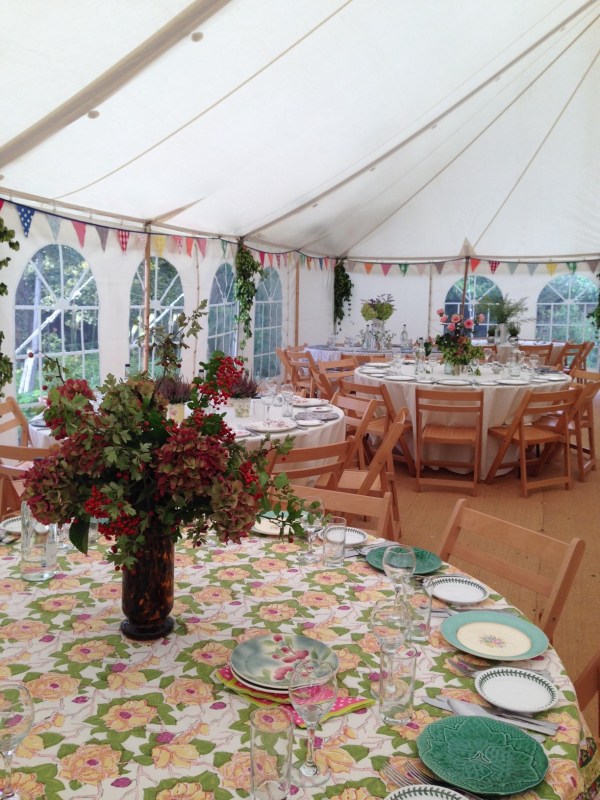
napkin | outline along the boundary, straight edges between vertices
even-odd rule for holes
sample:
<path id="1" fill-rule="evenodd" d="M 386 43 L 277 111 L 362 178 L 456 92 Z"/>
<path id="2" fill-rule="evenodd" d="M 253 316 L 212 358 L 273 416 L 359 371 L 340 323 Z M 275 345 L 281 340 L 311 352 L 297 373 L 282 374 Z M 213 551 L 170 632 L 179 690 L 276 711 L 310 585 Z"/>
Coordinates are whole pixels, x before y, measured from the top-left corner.
<path id="1" fill-rule="evenodd" d="M 290 711 L 296 726 L 303 728 L 307 725 L 290 704 L 288 695 L 275 695 L 250 688 L 238 681 L 233 674 L 228 665 L 216 670 L 217 677 L 226 687 L 239 694 L 250 698 L 259 705 L 268 706 L 275 704 L 281 704 Z M 330 711 L 324 716 L 323 721 L 336 716 L 366 708 L 374 704 L 375 700 L 362 697 L 338 697 Z"/>

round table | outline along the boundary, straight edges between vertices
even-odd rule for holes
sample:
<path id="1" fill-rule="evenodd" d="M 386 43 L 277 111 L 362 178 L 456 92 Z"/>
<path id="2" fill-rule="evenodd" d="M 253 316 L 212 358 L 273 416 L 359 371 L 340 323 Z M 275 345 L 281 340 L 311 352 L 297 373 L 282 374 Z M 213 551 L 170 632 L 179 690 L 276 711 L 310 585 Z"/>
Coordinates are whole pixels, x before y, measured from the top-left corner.
<path id="1" fill-rule="evenodd" d="M 212 539 L 200 550 L 179 542 L 176 552 L 175 627 L 169 638 L 143 644 L 126 640 L 119 631 L 121 580 L 105 559 L 103 543 L 91 548 L 87 556 L 72 550 L 59 556 L 59 572 L 49 581 L 29 584 L 20 578 L 18 547 L 0 544 L 0 675 L 26 682 L 35 702 L 35 726 L 18 749 L 14 761 L 15 782 L 29 800 L 183 800 L 246 797 L 249 789 L 249 713 L 257 706 L 223 686 L 216 671 L 226 666 L 237 643 L 263 633 L 304 634 L 330 645 L 339 657 L 338 683 L 342 694 L 367 698 L 379 668 L 379 649 L 366 624 L 374 600 L 393 595 L 389 580 L 361 559 L 348 560 L 338 569 L 300 566 L 296 558 L 302 544 L 266 537 L 251 537 L 240 545 L 222 546 Z M 362 800 L 385 797 L 394 787 L 381 771 L 388 759 L 401 770 L 405 760 L 417 758 L 416 739 L 429 724 L 448 715 L 426 701 L 441 695 L 478 702 L 472 679 L 461 677 L 448 660 L 457 652 L 440 633 L 441 617 L 434 618 L 429 642 L 419 646 L 414 718 L 408 726 L 383 726 L 376 706 L 332 718 L 319 725 L 317 758 L 328 762 L 333 772 L 327 786 L 316 790 L 294 789 L 291 795 L 299 799 Z M 598 780 L 600 765 L 594 744 L 573 700 L 573 687 L 556 652 L 551 648 L 528 665 L 550 671 L 559 694 L 557 705 L 543 716 L 561 724 L 558 733 L 543 743 L 551 765 L 544 782 L 514 799 L 531 800 L 554 797 L 576 800 Z M 306 731 L 294 730 L 295 756 L 305 752 Z M 492 594 L 485 606 L 504 605 L 498 595 Z"/>
<path id="2" fill-rule="evenodd" d="M 526 392 L 534 388 L 540 391 L 554 391 L 559 388 L 566 388 L 570 381 L 569 377 L 560 373 L 560 381 L 542 380 L 532 382 L 524 377 L 522 385 L 498 383 L 502 378 L 493 374 L 490 367 L 485 366 L 479 379 L 480 383 L 465 379 L 467 384 L 460 386 L 455 384 L 456 389 L 483 388 L 484 396 L 482 434 L 481 477 L 485 478 L 497 451 L 499 441 L 487 436 L 488 428 L 504 424 L 510 420 L 517 409 Z M 406 406 L 408 410 L 408 418 L 414 420 L 416 413 L 416 390 L 418 386 L 445 389 L 451 389 L 452 385 L 444 385 L 444 381 L 453 382 L 461 379 L 446 375 L 442 364 L 434 364 L 433 382 L 419 382 L 416 377 L 414 364 L 404 364 L 401 368 L 400 376 L 393 375 L 390 370 L 384 370 L 375 375 L 361 367 L 354 372 L 355 381 L 374 385 L 385 384 L 396 410 Z M 412 448 L 412 438 L 409 432 L 407 436 L 408 445 Z M 523 376 L 530 374 L 523 372 Z"/>

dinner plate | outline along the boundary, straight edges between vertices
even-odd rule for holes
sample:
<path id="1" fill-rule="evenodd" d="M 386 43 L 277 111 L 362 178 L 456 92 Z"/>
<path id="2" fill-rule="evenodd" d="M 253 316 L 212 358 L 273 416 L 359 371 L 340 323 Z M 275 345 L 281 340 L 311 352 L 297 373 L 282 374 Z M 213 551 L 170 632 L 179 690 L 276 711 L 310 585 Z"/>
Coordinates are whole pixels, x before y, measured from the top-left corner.
<path id="1" fill-rule="evenodd" d="M 275 696 L 285 696 L 289 694 L 289 690 L 286 688 L 281 688 L 265 687 L 244 678 L 236 673 L 230 663 L 230 670 L 235 679 L 248 688 L 262 693 L 271 694 Z"/>
<path id="2" fill-rule="evenodd" d="M 345 547 L 356 547 L 360 545 L 366 541 L 367 537 L 366 533 L 360 529 L 352 527 L 346 527 Z"/>
<path id="3" fill-rule="evenodd" d="M 14 534 L 21 534 L 21 516 L 13 516 L 15 517 L 10 517 L 0 522 L 0 529 L 7 533 Z"/>
<path id="4" fill-rule="evenodd" d="M 478 693 L 486 700 L 493 705 L 513 712 L 530 713 L 537 713 L 548 709 L 555 705 L 558 699 L 558 691 L 552 682 L 542 675 L 528 670 L 502 666 L 488 669 L 478 674 L 475 680 L 475 687 Z"/>
<path id="5" fill-rule="evenodd" d="M 429 785 L 427 784 L 415 784 L 417 785 L 404 786 L 390 793 L 384 800 L 465 800 L 465 796 L 456 791 L 447 787 Z"/>
<path id="6" fill-rule="evenodd" d="M 475 604 L 483 601 L 489 596 L 489 592 L 483 584 L 476 580 L 467 576 L 453 575 L 448 575 L 430 579 L 428 586 L 433 596 L 445 602 L 458 605 L 463 604 Z"/>
<path id="7" fill-rule="evenodd" d="M 280 536 L 280 525 L 273 520 L 264 517 L 250 529 L 255 533 L 267 536 Z"/>
<path id="8" fill-rule="evenodd" d="M 321 398 L 309 398 L 293 397 L 293 406 L 300 407 L 315 407 L 319 406 L 328 405 L 328 400 Z"/>
<path id="9" fill-rule="evenodd" d="M 435 554 L 429 551 L 414 546 L 416 562 L 415 574 L 420 575 L 427 574 L 436 571 L 442 564 L 441 559 Z M 383 553 L 388 545 L 372 549 L 366 554 L 366 559 L 369 564 L 378 570 L 383 571 Z"/>
<path id="10" fill-rule="evenodd" d="M 388 377 L 388 373 L 383 371 L 372 371 L 370 370 L 366 372 L 367 376 L 372 377 Z"/>
<path id="11" fill-rule="evenodd" d="M 459 378 L 444 378 L 436 380 L 436 383 L 440 385 L 453 386 L 471 386 L 472 384 L 470 380 Z"/>
<path id="12" fill-rule="evenodd" d="M 442 780 L 460 788 L 488 795 L 506 795 L 525 791 L 541 782 L 548 768 L 548 759 L 542 747 L 535 739 L 514 726 L 491 719 L 473 716 L 451 716 L 436 721 L 427 726 L 417 739 L 417 748 L 421 761 Z"/>
<path id="13" fill-rule="evenodd" d="M 247 422 L 247 426 L 251 431 L 259 433 L 276 433 L 288 431 L 297 428 L 295 421 L 280 419 L 275 420 Z"/>
<path id="14" fill-rule="evenodd" d="M 563 374 L 558 375 L 552 374 L 547 374 L 543 376 L 538 378 L 533 378 L 531 379 L 537 381 L 552 382 L 563 382 L 568 380 L 568 376 Z"/>
<path id="15" fill-rule="evenodd" d="M 390 381 L 415 381 L 416 376 L 404 375 L 386 375 L 386 379 Z"/>
<path id="16" fill-rule="evenodd" d="M 235 431 L 235 437 L 236 439 L 240 438 L 244 438 L 252 435 L 251 431 L 244 429 L 238 429 L 236 430 Z"/>
<path id="17" fill-rule="evenodd" d="M 47 424 L 43 418 L 33 418 L 33 419 L 29 421 L 29 426 L 30 425 L 36 428 L 48 428 Z"/>
<path id="18" fill-rule="evenodd" d="M 503 661 L 529 659 L 541 654 L 548 648 L 549 642 L 545 633 L 532 623 L 517 616 L 496 611 L 475 610 L 453 615 L 443 621 L 440 630 L 448 642 L 463 651 L 480 657 Z"/>
<path id="19" fill-rule="evenodd" d="M 481 386 L 493 386 L 497 385 L 498 381 L 495 379 L 477 379 L 476 377 L 476 385 Z"/>
<path id="20" fill-rule="evenodd" d="M 317 410 L 312 412 L 315 418 L 321 421 L 330 421 L 340 419 L 341 415 L 333 411 L 323 411 Z"/>
<path id="21" fill-rule="evenodd" d="M 297 418 L 297 425 L 300 427 L 315 427 L 320 426 L 324 424 L 325 420 L 310 419 L 302 420 Z"/>
<path id="22" fill-rule="evenodd" d="M 248 640 L 237 646 L 231 654 L 230 665 L 237 675 L 259 686 L 269 688 L 286 688 L 292 671 L 299 662 L 307 658 L 318 661 L 327 661 L 336 671 L 339 663 L 337 655 L 323 642 L 302 635 L 269 633 Z"/>
<path id="23" fill-rule="evenodd" d="M 501 385 L 528 385 L 529 381 L 518 378 L 502 378 L 497 382 Z"/>

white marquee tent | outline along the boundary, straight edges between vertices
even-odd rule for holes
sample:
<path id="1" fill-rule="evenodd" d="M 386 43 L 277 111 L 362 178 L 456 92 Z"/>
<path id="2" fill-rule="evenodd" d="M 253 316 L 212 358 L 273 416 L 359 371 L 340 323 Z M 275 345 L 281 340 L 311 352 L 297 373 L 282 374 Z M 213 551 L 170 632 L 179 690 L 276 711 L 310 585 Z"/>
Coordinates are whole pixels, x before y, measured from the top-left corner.
<path id="1" fill-rule="evenodd" d="M 323 336 L 330 331 L 331 262 L 341 254 L 357 264 L 385 266 L 357 274 L 358 295 L 391 289 L 386 263 L 439 264 L 457 257 L 467 239 L 479 258 L 524 265 L 552 262 L 597 266 L 600 252 L 600 64 L 600 0 L 152 0 L 59 0 L 43 7 L 35 0 L 3 1 L 0 56 L 4 89 L 0 96 L 0 199 L 12 204 L 96 226 L 177 236 L 204 236 L 210 241 L 206 261 L 228 257 L 225 244 L 242 236 L 257 250 L 302 253 L 302 265 L 319 267 L 301 277 L 300 292 L 315 290 L 312 305 L 303 307 L 299 338 Z M 121 324 L 104 324 L 107 369 L 128 360 L 119 343 L 127 320 L 128 289 L 141 253 L 119 262 L 88 238 L 85 255 L 95 272 L 100 294 L 111 295 L 111 313 L 123 312 Z M 431 316 L 431 273 L 414 272 L 410 293 L 419 296 L 402 315 Z M 49 231 L 35 221 L 19 258 L 13 257 L 9 289 L 14 289 L 26 263 Z M 187 307 L 209 291 L 196 262 L 196 274 L 181 268 Z M 285 284 L 287 336 L 294 339 L 292 279 Z M 438 268 L 436 297 L 451 283 Z M 5 297 L 0 306 L 5 328 L 11 307 Z M 499 269 L 500 285 L 516 275 Z"/>

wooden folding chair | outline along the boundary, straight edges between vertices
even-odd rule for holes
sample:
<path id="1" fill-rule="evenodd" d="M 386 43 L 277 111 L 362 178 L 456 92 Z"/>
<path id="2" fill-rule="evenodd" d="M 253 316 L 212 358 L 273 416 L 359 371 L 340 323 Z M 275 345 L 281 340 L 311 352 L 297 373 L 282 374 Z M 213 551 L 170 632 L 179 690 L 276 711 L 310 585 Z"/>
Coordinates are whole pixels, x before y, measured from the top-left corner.
<path id="1" fill-rule="evenodd" d="M 291 371 L 291 378 L 289 382 L 293 384 L 295 390 L 298 391 L 304 389 L 309 397 L 314 395 L 314 385 L 311 372 L 316 369 L 316 363 L 309 351 L 296 352 L 286 348 L 285 352 Z"/>
<path id="2" fill-rule="evenodd" d="M 24 488 L 23 478 L 31 467 L 35 458 L 46 458 L 52 450 L 47 448 L 38 448 L 13 445 L 0 445 L 0 518 L 10 512 L 19 512 L 21 504 L 21 496 Z"/>
<path id="3" fill-rule="evenodd" d="M 568 542 L 559 541 L 546 535 L 467 507 L 465 498 L 457 502 L 444 532 L 439 550 L 439 556 L 445 561 L 457 558 L 532 591 L 545 599 L 537 602 L 533 620 L 551 640 L 584 552 L 586 542 L 574 537 Z M 490 542 L 494 543 L 493 552 L 484 543 Z M 541 562 L 548 566 L 540 569 Z"/>
<path id="4" fill-rule="evenodd" d="M 530 490 L 563 485 L 567 490 L 572 487 L 570 461 L 569 426 L 574 410 L 574 406 L 579 394 L 579 387 L 572 387 L 567 389 L 551 392 L 530 390 L 526 393 L 511 422 L 504 425 L 488 428 L 488 434 L 500 441 L 499 448 L 486 477 L 486 483 L 491 483 L 499 469 L 518 468 L 520 472 L 521 495 L 526 498 Z M 532 467 L 533 474 L 537 476 L 542 468 L 552 459 L 559 448 L 563 451 L 563 470 L 561 474 L 533 480 L 528 476 L 528 467 Z M 509 457 L 508 452 L 512 445 L 517 445 L 518 453 L 516 458 Z M 551 417 L 556 419 L 556 425 L 549 425 L 548 421 Z"/>
<path id="5" fill-rule="evenodd" d="M 280 361 L 281 365 L 283 369 L 283 383 L 292 383 L 292 367 L 288 357 L 285 351 L 280 347 L 276 347 L 275 352 Z"/>
<path id="6" fill-rule="evenodd" d="M 0 401 L 0 434 L 9 430 L 16 428 L 20 429 L 19 445 L 23 446 L 27 446 L 31 444 L 27 420 L 14 397 L 7 397 Z"/>
<path id="7" fill-rule="evenodd" d="M 305 499 L 319 497 L 326 512 L 342 516 L 346 518 L 349 524 L 360 528 L 373 536 L 386 538 L 391 528 L 392 498 L 391 493 L 387 492 L 382 497 L 355 495 L 344 492 L 324 489 L 320 487 L 310 487 L 294 484 L 292 488 L 295 495 Z"/>
<path id="8" fill-rule="evenodd" d="M 569 424 L 569 436 L 571 449 L 576 450 L 580 482 L 584 482 L 588 472 L 596 469 L 596 458 L 594 416 L 594 400 L 600 388 L 600 373 L 575 369 L 571 373 L 571 377 L 582 389 L 574 408 L 572 418 Z"/>
<path id="9" fill-rule="evenodd" d="M 378 385 L 357 383 L 350 379 L 341 379 L 338 385 L 340 394 L 347 396 L 365 397 L 378 402 L 374 418 L 369 425 L 368 434 L 375 437 L 379 440 L 383 440 L 396 416 L 394 405 L 386 385 L 382 383 Z M 406 420 L 404 424 L 404 430 L 391 454 L 393 461 L 399 461 L 405 464 L 410 474 L 415 476 L 415 468 L 414 461 L 405 435 L 412 430 L 412 423 Z M 365 444 L 365 451 L 370 461 L 373 456 L 376 448 L 366 439 Z M 393 470 L 392 463 L 389 467 Z"/>
<path id="10" fill-rule="evenodd" d="M 336 392 L 331 399 L 331 404 L 343 411 L 346 427 L 346 436 L 352 436 L 355 440 L 355 455 L 360 469 L 366 469 L 367 459 L 365 453 L 365 441 L 377 407 L 376 401 L 363 398 L 346 396 Z"/>
<path id="11" fill-rule="evenodd" d="M 440 390 L 417 387 L 415 395 L 416 405 L 416 414 L 414 423 L 416 484 L 417 493 L 424 486 L 469 490 L 476 496 L 481 463 L 482 428 L 484 395 L 483 390 Z M 424 466 L 438 468 L 468 470 L 467 477 L 463 475 L 450 476 L 448 472 L 425 477 L 421 474 Z M 433 456 L 427 451 L 431 447 L 445 447 L 446 457 Z M 472 454 L 466 458 L 456 451 L 457 446 L 465 448 Z"/>
<path id="12" fill-rule="evenodd" d="M 574 343 L 566 342 L 558 355 L 556 362 L 556 368 L 568 374 L 575 369 L 585 369 L 585 361 L 587 357 L 588 349 L 588 343 Z"/>
<path id="13" fill-rule="evenodd" d="M 266 469 L 269 474 L 280 473 L 285 473 L 291 483 L 302 481 L 314 483 L 318 480 L 323 488 L 336 488 L 340 477 L 348 461 L 353 457 L 355 445 L 355 438 L 351 437 L 344 441 L 326 445 L 302 448 L 294 448 L 284 456 L 273 450 L 268 454 Z"/>
<path id="14" fill-rule="evenodd" d="M 531 345 L 519 344 L 518 349 L 528 357 L 532 355 L 537 355 L 539 358 L 539 365 L 549 365 L 553 350 L 553 346 L 550 342 L 549 344 Z"/>
<path id="15" fill-rule="evenodd" d="M 352 354 L 345 353 L 342 357 L 346 358 L 350 356 L 356 359 L 358 366 L 374 363 L 389 363 L 389 356 L 383 355 L 377 355 L 364 353 Z"/>
<path id="16" fill-rule="evenodd" d="M 401 532 L 398 491 L 394 472 L 388 468 L 390 454 L 403 430 L 407 412 L 407 408 L 402 408 L 398 413 L 393 423 L 374 456 L 367 470 L 345 469 L 337 481 L 337 490 L 364 496 L 376 496 L 381 497 L 390 492 L 392 496 L 392 517 L 386 537 L 395 541 L 400 540 Z"/>
<path id="17" fill-rule="evenodd" d="M 574 686 L 579 706 L 582 712 L 589 704 L 596 694 L 598 702 L 597 708 L 598 720 L 598 728 L 600 731 L 600 646 L 584 668 L 581 673 L 574 682 Z"/>
<path id="18" fill-rule="evenodd" d="M 335 393 L 334 385 L 329 380 L 326 374 L 319 371 L 317 367 L 315 367 L 310 369 L 310 371 L 314 392 L 320 398 L 330 401 Z"/>

